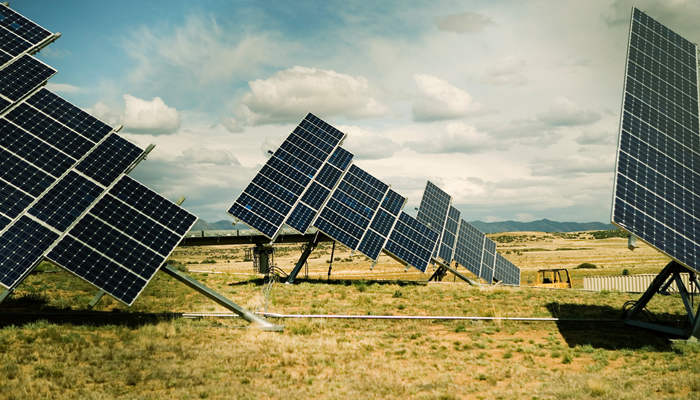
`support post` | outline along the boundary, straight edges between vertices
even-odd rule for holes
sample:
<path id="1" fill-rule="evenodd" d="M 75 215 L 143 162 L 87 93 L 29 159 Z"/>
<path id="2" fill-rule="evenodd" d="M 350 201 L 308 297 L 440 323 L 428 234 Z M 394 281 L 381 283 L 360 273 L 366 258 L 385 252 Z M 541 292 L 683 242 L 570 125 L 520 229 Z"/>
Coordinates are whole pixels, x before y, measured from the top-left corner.
<path id="1" fill-rule="evenodd" d="M 440 265 L 431 276 L 428 280 L 429 281 L 442 281 L 442 280 L 447 273 L 447 271 L 444 267 Z"/>
<path id="2" fill-rule="evenodd" d="M 317 245 L 319 241 L 319 235 L 317 232 L 312 239 L 307 243 L 306 247 L 302 253 L 294 268 L 290 273 L 285 282 L 287 284 L 292 284 L 303 267 L 312 251 L 314 250 Z"/>
<path id="3" fill-rule="evenodd" d="M 434 261 L 439 267 L 437 271 L 436 271 L 434 275 L 438 273 L 438 271 L 442 268 L 447 271 L 453 274 L 457 277 L 471 285 L 476 285 L 476 283 L 466 276 L 458 272 L 450 266 L 448 264 L 444 263 L 443 262 L 436 259 L 433 259 L 433 263 Z"/>
<path id="4" fill-rule="evenodd" d="M 671 261 L 654 279 L 648 288 L 633 307 L 627 312 L 624 322 L 629 325 L 673 335 L 689 338 L 700 338 L 700 306 L 694 314 L 692 306 L 690 295 L 681 279 L 681 272 L 689 272 L 685 267 L 675 261 Z M 690 325 L 687 329 L 681 329 L 634 319 L 644 308 L 654 296 L 669 286 L 668 282 L 675 282 L 678 287 L 681 299 L 684 304 Z"/>
<path id="5" fill-rule="evenodd" d="M 334 254 L 336 242 L 334 241 L 333 240 L 332 247 L 328 271 L 327 278 L 329 281 L 331 274 L 334 257 Z"/>
<path id="6" fill-rule="evenodd" d="M 1 304 L 12 294 L 12 290 L 10 289 L 4 289 L 0 294 L 0 304 Z"/>
<path id="7" fill-rule="evenodd" d="M 189 276 L 166 264 L 160 269 L 164 272 L 193 289 L 201 293 L 212 300 L 235 313 L 247 321 L 255 325 L 264 331 L 282 331 L 283 327 L 279 325 L 273 324 L 266 320 L 241 307 L 217 292 L 207 287 L 198 281 Z"/>
<path id="8" fill-rule="evenodd" d="M 91 309 L 95 307 L 103 297 L 106 293 L 102 290 L 99 290 L 99 292 L 95 294 L 95 295 L 88 305 L 88 308 Z"/>

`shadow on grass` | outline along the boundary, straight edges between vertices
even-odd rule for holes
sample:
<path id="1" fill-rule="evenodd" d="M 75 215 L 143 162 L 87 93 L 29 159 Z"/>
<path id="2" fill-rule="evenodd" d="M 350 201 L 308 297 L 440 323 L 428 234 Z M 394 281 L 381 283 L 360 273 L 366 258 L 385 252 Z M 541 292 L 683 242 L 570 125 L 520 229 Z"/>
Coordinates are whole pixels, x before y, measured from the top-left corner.
<path id="1" fill-rule="evenodd" d="M 569 347 L 589 345 L 595 348 L 601 348 L 610 350 L 629 349 L 645 349 L 655 351 L 671 351 L 671 342 L 669 337 L 647 330 L 625 325 L 622 318 L 623 314 L 621 309 L 609 306 L 578 304 L 572 304 L 552 302 L 547 304 L 547 308 L 553 317 L 572 319 L 600 319 L 600 322 L 592 321 L 558 321 L 557 326 Z M 679 322 L 684 316 L 677 314 L 665 314 L 655 314 L 656 321 L 668 325 Z"/>
<path id="2" fill-rule="evenodd" d="M 46 300 L 39 296 L 29 295 L 20 297 L 12 297 L 4 301 L 0 307 L 0 328 L 11 326 L 20 326 L 41 321 L 57 324 L 67 324 L 83 326 L 99 326 L 116 325 L 134 328 L 182 317 L 181 313 L 154 313 L 111 311 L 75 310 L 68 308 L 60 308 L 48 306 Z"/>
<path id="3" fill-rule="evenodd" d="M 300 278 L 296 278 L 294 284 L 307 283 L 312 284 L 335 285 L 347 286 L 356 285 L 387 285 L 410 286 L 426 286 L 428 282 L 424 281 L 396 280 L 378 280 L 356 279 L 322 279 Z M 229 283 L 229 286 L 243 286 L 249 284 L 254 284 L 258 286 L 261 286 L 268 283 L 267 278 L 255 278 L 248 280 L 240 281 Z"/>

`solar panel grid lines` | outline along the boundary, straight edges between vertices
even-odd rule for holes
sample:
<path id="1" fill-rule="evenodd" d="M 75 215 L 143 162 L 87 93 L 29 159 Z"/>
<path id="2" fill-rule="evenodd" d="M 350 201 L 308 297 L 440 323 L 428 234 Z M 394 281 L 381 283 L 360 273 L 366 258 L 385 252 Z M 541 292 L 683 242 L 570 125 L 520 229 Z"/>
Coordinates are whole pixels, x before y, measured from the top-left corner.
<path id="1" fill-rule="evenodd" d="M 379 209 L 379 204 L 374 209 L 371 217 L 365 228 L 365 230 L 356 250 L 360 251 L 371 259 L 376 260 L 380 253 L 384 243 L 384 236 L 372 231 L 371 228 L 371 223 L 375 218 Z M 386 197 L 389 187 L 387 186 L 383 198 Z M 368 233 L 370 233 L 368 238 Z"/>
<path id="2" fill-rule="evenodd" d="M 302 197 L 306 194 L 312 182 L 339 144 L 345 134 L 330 133 L 316 126 L 320 123 L 313 124 L 305 119 L 286 139 L 266 163 L 254 179 L 255 186 L 249 185 L 229 209 L 230 214 L 262 233 L 273 241 L 284 223 L 288 221 L 302 228 L 308 221 L 312 213 L 306 206 L 300 206 Z M 320 201 L 319 189 L 307 196 L 307 202 L 310 196 L 317 195 L 316 202 Z M 307 129 L 301 129 L 302 123 Z"/>
<path id="3" fill-rule="evenodd" d="M 450 263 L 454 258 L 454 249 L 459 227 L 460 211 L 451 205 L 449 208 L 448 215 L 443 232 L 443 234 L 438 256 L 443 259 L 446 263 Z"/>
<path id="4" fill-rule="evenodd" d="M 398 219 L 398 212 L 394 214 L 384 208 L 386 206 L 393 209 L 398 204 L 400 204 L 399 212 L 405 204 L 407 200 L 389 188 L 386 194 L 372 221 L 366 234 L 369 234 L 369 237 L 365 236 L 357 249 L 363 248 L 360 250 L 369 257 L 376 261 L 381 252 L 386 246 L 389 240 L 389 236 L 396 224 Z M 402 201 L 396 197 L 401 197 Z"/>
<path id="5" fill-rule="evenodd" d="M 56 120 L 23 101 L 6 114 L 4 118 L 40 139 L 48 143 L 74 158 L 79 159 L 95 146 L 95 143 L 78 133 L 72 130 Z"/>
<path id="6" fill-rule="evenodd" d="M 700 183 L 700 132 L 698 114 L 698 75 L 696 46 L 638 9 L 632 8 L 619 136 L 611 220 L 649 244 L 692 269 L 698 270 L 698 233 L 700 202 L 696 189 Z"/>
<path id="7" fill-rule="evenodd" d="M 39 43 L 51 35 L 49 31 L 22 15 L 14 11 L 4 4 L 0 4 L 0 26 L 14 33 L 21 38 L 34 45 Z"/>
<path id="8" fill-rule="evenodd" d="M 437 232 L 439 236 L 439 242 L 441 243 L 451 201 L 451 196 L 431 182 L 427 181 L 423 196 L 421 200 L 417 216 L 417 219 Z M 436 258 L 440 249 L 440 244 L 438 244 L 433 254 Z"/>
<path id="9" fill-rule="evenodd" d="M 76 168 L 77 170 L 94 179 L 102 185 L 107 186 L 115 180 L 135 162 L 140 157 L 143 152 L 141 148 L 113 133 L 108 135 L 105 139 L 82 160 L 78 164 Z"/>
<path id="10" fill-rule="evenodd" d="M 0 70 L 0 94 L 6 99 L 12 102 L 18 101 L 38 87 L 45 83 L 57 71 L 32 56 L 24 55 Z"/>
<path id="11" fill-rule="evenodd" d="M 3 26 L 4 27 L 0 27 L 0 49 L 11 56 L 17 56 L 22 53 L 26 51 L 32 47 L 31 43 L 23 39 Z"/>
<path id="12" fill-rule="evenodd" d="M 59 150 L 34 136 L 4 119 L 0 119 L 0 146 L 29 162 L 55 177 L 59 177 L 69 169 L 76 161 L 76 160 Z"/>
<path id="13" fill-rule="evenodd" d="M 395 225 L 386 244 L 385 250 L 396 259 L 405 264 L 410 265 L 424 272 L 427 268 L 431 260 L 431 256 L 438 241 L 438 234 L 413 217 L 402 211 L 399 216 Z"/>
<path id="14" fill-rule="evenodd" d="M 344 171 L 329 162 L 339 153 L 348 153 L 352 159 L 352 154 L 344 150 L 340 147 L 337 147 L 330 156 L 313 180 L 311 185 L 294 209 L 285 222 L 289 226 L 303 234 L 312 226 L 316 219 L 331 197 L 331 193 L 335 191 L 344 176 L 347 172 L 350 164 L 346 165 Z M 312 192 L 313 185 L 318 185 L 319 189 Z M 308 197 L 312 196 L 313 192 L 313 205 Z"/>
<path id="15" fill-rule="evenodd" d="M 26 275 L 37 262 L 41 259 L 44 252 L 55 241 L 59 235 L 46 227 L 26 216 L 22 216 L 18 221 L 11 225 L 0 237 L 0 285 L 7 289 L 14 288 Z"/>
<path id="16" fill-rule="evenodd" d="M 457 242 L 455 246 L 455 261 L 466 268 L 478 277 L 481 275 L 481 271 L 484 245 L 486 237 L 472 225 L 461 219 L 459 226 L 459 231 L 457 237 Z"/>

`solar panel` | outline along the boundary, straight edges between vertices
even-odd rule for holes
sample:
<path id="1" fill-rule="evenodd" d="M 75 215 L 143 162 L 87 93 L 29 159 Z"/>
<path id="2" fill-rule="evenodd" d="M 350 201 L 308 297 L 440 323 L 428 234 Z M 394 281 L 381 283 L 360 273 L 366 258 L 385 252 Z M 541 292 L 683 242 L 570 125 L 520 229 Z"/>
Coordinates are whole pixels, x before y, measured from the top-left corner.
<path id="1" fill-rule="evenodd" d="M 631 22 L 623 103 L 623 113 L 621 119 L 613 201 L 612 222 L 623 228 L 684 265 L 700 272 L 698 265 L 700 218 L 700 197 L 697 189 L 700 185 L 700 130 L 698 126 L 697 50 L 695 45 L 634 7 Z"/>
<path id="2" fill-rule="evenodd" d="M 441 241 L 452 197 L 428 180 L 420 205 L 417 216 L 418 220 L 437 232 Z M 433 256 L 437 256 L 440 249 L 436 248 Z M 445 259 L 449 262 L 449 258 Z"/>
<path id="3" fill-rule="evenodd" d="M 56 71 L 33 57 L 28 55 L 24 55 L 17 60 L 0 70 L 0 94 L 12 102 L 17 101 L 32 91 L 45 83 Z"/>
<path id="4" fill-rule="evenodd" d="M 55 71 L 27 54 L 38 43 L 50 36 L 49 32 L 2 5 L 0 9 L 0 63 L 4 54 L 17 55 L 0 69 L 0 108 L 6 108 L 14 101 L 14 108 L 0 119 L 0 285 L 12 290 L 44 256 L 130 306 L 197 218 L 123 173 L 143 154 L 141 149 L 112 132 L 112 128 L 46 89 L 38 89 Z"/>
<path id="5" fill-rule="evenodd" d="M 454 246 L 456 241 L 461 213 L 457 209 L 450 205 L 449 209 L 448 216 L 443 233 L 442 240 L 440 244 L 440 248 L 438 255 L 444 260 L 450 261 L 454 259 Z"/>
<path id="6" fill-rule="evenodd" d="M 319 211 L 325 203 L 345 172 L 353 155 L 338 146 L 323 166 L 307 190 L 286 221 L 287 224 L 301 233 L 305 233 L 317 215 Z M 344 160 L 348 160 L 347 164 Z"/>
<path id="7" fill-rule="evenodd" d="M 0 8 L 0 26 L 14 33 L 26 41 L 32 44 L 37 44 L 51 35 L 51 33 L 45 29 L 23 16 L 12 10 L 3 4 Z"/>
<path id="8" fill-rule="evenodd" d="M 481 277 L 481 262 L 486 236 L 473 226 L 462 219 L 459 225 L 459 229 L 455 247 L 455 251 L 454 258 L 457 263 L 465 267 L 476 276 Z"/>
<path id="9" fill-rule="evenodd" d="M 401 212 L 386 244 L 385 250 L 400 261 L 425 272 L 431 260 L 431 256 L 438 242 L 438 233 L 404 212 Z"/>
<path id="10" fill-rule="evenodd" d="M 280 146 L 266 163 L 251 183 L 235 201 L 229 210 L 230 214 L 254 228 L 269 238 L 274 238 L 287 220 L 300 226 L 307 220 L 310 212 L 302 207 L 294 209 L 302 196 L 311 185 L 312 181 L 337 148 L 344 137 L 343 133 L 327 124 L 312 114 L 308 114 L 305 118 Z M 296 211 L 292 219 L 292 211 Z"/>

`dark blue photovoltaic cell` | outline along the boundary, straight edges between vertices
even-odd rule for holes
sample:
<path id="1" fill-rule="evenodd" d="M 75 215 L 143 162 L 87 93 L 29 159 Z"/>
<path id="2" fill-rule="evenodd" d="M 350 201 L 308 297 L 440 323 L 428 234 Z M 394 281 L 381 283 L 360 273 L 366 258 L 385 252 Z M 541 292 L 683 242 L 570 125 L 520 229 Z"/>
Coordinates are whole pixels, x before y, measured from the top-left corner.
<path id="1" fill-rule="evenodd" d="M 9 217 L 14 218 L 17 216 L 32 202 L 33 198 L 4 181 L 0 180 L 0 212 Z"/>
<path id="2" fill-rule="evenodd" d="M 65 231 L 96 199 L 102 193 L 103 189 L 76 173 L 71 171 L 55 185 L 33 205 L 29 212 L 31 214 L 55 228 L 61 231 Z"/>
<path id="3" fill-rule="evenodd" d="M 612 221 L 683 264 L 698 271 L 700 220 L 700 200 L 697 190 L 700 185 L 700 131 L 698 115 L 697 63 L 695 45 L 670 30 L 635 7 L 631 27 L 618 155 Z"/>
<path id="4" fill-rule="evenodd" d="M 26 216 L 23 216 L 16 222 L 4 233 L 0 237 L 0 284 L 6 288 L 13 288 L 40 259 L 44 253 L 54 241 L 58 238 L 57 234 Z"/>
<path id="5" fill-rule="evenodd" d="M 494 267 L 495 261 L 496 247 L 495 242 L 491 241 L 490 239 L 486 238 L 485 240 L 483 256 L 482 257 L 482 264 L 480 277 L 488 283 L 492 283 L 493 279 Z"/>
<path id="6" fill-rule="evenodd" d="M 347 229 L 341 229 L 337 227 L 343 223 L 340 217 L 329 210 L 325 209 L 314 224 L 314 226 L 330 237 L 352 249 L 356 248 L 360 239 L 347 233 Z M 329 217 L 328 221 L 325 217 Z M 333 219 L 333 223 L 329 222 Z"/>
<path id="7" fill-rule="evenodd" d="M 462 219 L 459 225 L 459 231 L 455 248 L 455 261 L 466 268 L 477 276 L 480 276 L 481 266 L 481 262 L 485 239 L 485 235 L 473 226 Z"/>
<path id="8" fill-rule="evenodd" d="M 501 281 L 505 284 L 514 285 L 520 285 L 520 270 L 514 265 L 500 254 L 496 254 L 496 261 L 494 273 L 494 279 Z"/>
<path id="9" fill-rule="evenodd" d="M 227 211 L 231 214 L 243 221 L 250 226 L 256 229 L 269 238 L 272 238 L 278 229 L 278 226 L 272 224 L 253 213 L 248 209 L 238 203 L 234 203 L 234 205 Z"/>
<path id="10" fill-rule="evenodd" d="M 11 104 L 10 102 L 4 99 L 0 98 L 0 111 L 4 110 L 5 108 Z"/>
<path id="11" fill-rule="evenodd" d="M 342 139 L 344 135 L 310 113 L 285 140 L 266 163 L 253 180 L 254 185 L 249 185 L 236 200 L 228 212 L 235 217 L 272 239 L 286 221 L 287 225 L 303 228 L 310 216 L 308 211 L 302 208 L 291 209 L 304 193 L 303 201 L 314 208 L 320 207 L 327 196 L 326 191 L 332 187 L 324 189 L 317 183 L 306 192 L 314 178 Z M 328 184 L 333 178 L 326 169 L 322 181 Z M 293 222 L 291 212 L 296 212 Z"/>
<path id="12" fill-rule="evenodd" d="M 88 214 L 77 223 L 69 232 L 72 236 L 119 263 L 146 280 L 150 279 L 164 261 L 164 258 L 125 235 Z"/>
<path id="13" fill-rule="evenodd" d="M 10 64 L 0 71 L 0 93 L 13 101 L 18 100 L 42 84 L 56 72 L 53 68 L 47 66 L 29 55 L 25 55 Z"/>
<path id="14" fill-rule="evenodd" d="M 46 38 L 51 35 L 51 33 L 23 16 L 3 5 L 0 5 L 0 26 L 1 26 L 11 31 L 32 44 L 37 44 Z"/>
<path id="15" fill-rule="evenodd" d="M 10 219 L 2 215 L 0 215 L 0 230 L 1 230 L 7 226 L 11 221 Z"/>
<path id="16" fill-rule="evenodd" d="M 109 186 L 116 179 L 141 155 L 143 151 L 133 144 L 115 134 L 112 134 L 79 163 L 76 169 L 90 177 L 105 186 Z"/>
<path id="17" fill-rule="evenodd" d="M 46 89 L 42 89 L 26 101 L 31 105 L 94 142 L 98 142 L 112 130 L 112 128 L 87 113 Z"/>
<path id="18" fill-rule="evenodd" d="M 323 204 L 327 198 L 330 193 L 330 191 L 319 184 L 313 181 L 312 183 L 302 197 L 302 201 L 314 209 L 318 210 Z"/>
<path id="19" fill-rule="evenodd" d="M 12 57 L 8 54 L 3 51 L 0 51 L 0 65 L 3 65 L 12 59 Z"/>
<path id="20" fill-rule="evenodd" d="M 158 224 L 110 195 L 106 195 L 90 210 L 90 214 L 95 215 L 112 226 L 162 255 L 167 256 L 173 248 L 177 245 L 181 238 L 177 235 Z"/>
<path id="21" fill-rule="evenodd" d="M 450 205 L 448 213 L 448 217 L 446 221 L 441 242 L 440 249 L 438 254 L 444 261 L 451 262 L 454 258 L 454 249 L 456 237 L 458 230 L 458 226 L 461 213 L 454 207 Z"/>
<path id="22" fill-rule="evenodd" d="M 123 176 L 109 192 L 110 193 L 132 207 L 155 220 L 180 235 L 184 235 L 189 230 L 196 220 L 196 217 L 179 206 L 169 201 L 157 193 L 146 187 L 128 176 Z"/>
<path id="23" fill-rule="evenodd" d="M 22 130 L 4 119 L 0 119 L 0 145 L 16 155 L 56 177 L 60 176 L 77 161 Z"/>
<path id="24" fill-rule="evenodd" d="M 14 155 L 0 148 L 0 178 L 10 183 L 35 197 L 37 197 L 53 183 L 55 179 Z"/>
<path id="25" fill-rule="evenodd" d="M 381 251 L 385 241 L 385 237 L 381 236 L 373 231 L 372 230 L 368 230 L 359 245 L 358 250 L 373 260 L 377 259 Z"/>
<path id="26" fill-rule="evenodd" d="M 417 214 L 417 219 L 421 222 L 437 232 L 440 238 L 440 243 L 442 243 L 442 235 L 446 221 L 451 201 L 451 197 L 445 192 L 428 180 Z M 437 256 L 440 250 L 439 244 L 434 251 L 433 256 Z"/>
<path id="27" fill-rule="evenodd" d="M 46 256 L 52 261 L 71 272 L 102 289 L 117 299 L 130 306 L 148 281 L 127 270 L 91 249 L 70 236 L 65 236 Z"/>
<path id="28" fill-rule="evenodd" d="M 406 201 L 406 198 L 400 195 L 394 191 L 390 189 L 387 193 L 383 201 L 381 206 L 386 210 L 392 214 L 397 216 L 403 207 Z"/>
<path id="29" fill-rule="evenodd" d="M 386 250 L 405 263 L 425 272 L 431 259 L 431 255 L 438 241 L 438 234 L 414 218 L 403 212 L 401 212 L 394 228 L 392 231 L 385 247 Z"/>
<path id="30" fill-rule="evenodd" d="M 396 216 L 394 216 L 384 210 L 380 208 L 377 212 L 374 218 L 371 223 L 370 227 L 380 234 L 384 236 L 388 236 L 396 218 Z"/>
<path id="31" fill-rule="evenodd" d="M 365 230 L 347 217 L 356 218 L 356 216 L 354 216 L 341 207 L 335 207 L 332 205 L 338 203 L 329 203 L 321 212 L 318 220 L 316 221 L 315 226 L 331 236 L 332 232 L 325 232 L 325 230 L 319 226 L 319 221 L 324 220 L 336 226 L 336 228 L 347 233 L 348 235 L 354 238 L 350 243 L 341 242 L 350 248 L 355 250 L 357 243 Z M 336 238 L 340 241 L 342 239 Z"/>
<path id="32" fill-rule="evenodd" d="M 5 118 L 37 137 L 76 159 L 81 158 L 96 145 L 82 136 L 76 133 L 34 108 L 26 104 L 22 103 L 12 110 Z"/>
<path id="33" fill-rule="evenodd" d="M 290 215 L 286 222 L 287 224 L 301 233 L 305 233 L 308 228 L 316 215 L 316 211 L 312 209 L 301 203 L 298 203 L 297 205 Z"/>
<path id="34" fill-rule="evenodd" d="M 325 137 L 326 135 L 332 137 L 337 144 L 343 139 L 344 135 L 343 133 L 324 121 L 317 117 L 311 113 L 306 116 L 305 120 L 312 123 L 314 125 L 320 130 L 323 131 L 323 135 L 322 135 L 314 129 L 308 129 L 312 132 Z"/>
<path id="35" fill-rule="evenodd" d="M 0 28 L 0 49 L 4 51 L 12 56 L 16 56 L 25 51 L 31 47 L 31 43 L 28 42 L 20 38 L 20 37 L 6 29 Z"/>
<path id="36" fill-rule="evenodd" d="M 333 189 L 341 177 L 342 171 L 336 168 L 329 164 L 325 164 L 322 168 L 315 180 L 329 189 Z"/>
<path id="37" fill-rule="evenodd" d="M 344 178 L 346 180 L 351 184 L 373 198 L 377 201 L 381 201 L 385 194 L 389 186 L 387 185 L 355 165 L 351 165 L 350 169 Z"/>
<path id="38" fill-rule="evenodd" d="M 341 170 L 345 170 L 352 160 L 353 154 L 342 148 L 338 147 L 335 151 L 331 156 L 328 162 L 336 167 Z"/>

